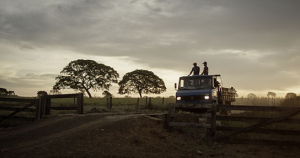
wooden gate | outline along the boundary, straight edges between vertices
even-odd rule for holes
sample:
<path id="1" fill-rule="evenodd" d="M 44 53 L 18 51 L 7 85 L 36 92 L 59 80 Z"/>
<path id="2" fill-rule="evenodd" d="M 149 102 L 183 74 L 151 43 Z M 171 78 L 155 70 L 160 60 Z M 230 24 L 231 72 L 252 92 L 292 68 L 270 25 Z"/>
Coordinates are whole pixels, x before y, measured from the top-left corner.
<path id="1" fill-rule="evenodd" d="M 78 115 L 79 114 L 83 114 L 83 93 L 73 94 L 50 95 L 46 95 L 48 93 L 38 94 L 38 98 L 7 98 L 1 97 L 0 100 L 0 122 L 1 122 L 8 119 L 12 120 L 27 121 L 31 122 L 33 121 L 40 120 L 43 116 L 47 115 L 51 115 L 51 110 L 76 110 Z M 51 99 L 55 99 L 53 98 L 74 98 L 74 102 L 75 106 L 71 107 L 52 107 L 51 104 Z M 22 113 L 29 113 L 22 116 L 18 116 L 16 115 Z M 12 111 L 12 113 L 8 113 L 4 111 Z M 20 104 L 25 104 L 27 105 L 20 106 Z M 75 103 L 75 99 L 77 100 L 76 105 Z"/>
<path id="2" fill-rule="evenodd" d="M 78 93 L 76 94 L 64 94 L 52 95 L 42 94 L 40 97 L 42 101 L 41 108 L 42 108 L 40 116 L 41 115 L 51 115 L 51 110 L 76 110 L 77 112 L 77 114 L 83 114 L 83 104 L 84 102 L 83 93 Z M 64 106 L 57 107 L 53 107 L 51 104 L 51 100 L 54 99 L 58 99 L 60 98 L 72 98 L 74 99 L 74 106 L 70 107 Z M 77 101 L 75 101 L 76 98 Z"/>
<path id="3" fill-rule="evenodd" d="M 217 106 L 217 110 L 230 110 L 234 111 L 239 110 L 240 114 L 228 116 L 216 115 L 216 121 L 221 123 L 216 127 L 216 131 L 217 135 L 212 138 L 216 141 L 223 141 L 235 143 L 258 143 L 295 145 L 296 144 L 300 145 L 300 119 L 295 117 L 300 114 L 300 108 L 298 107 L 267 106 L 259 106 L 237 105 L 228 105 L 224 106 Z M 237 135 L 246 133 L 248 134 L 241 138 L 237 138 Z M 258 138 L 251 139 L 252 135 L 257 135 Z M 260 116 L 255 116 L 258 112 Z M 237 122 L 239 122 L 240 126 L 237 126 Z M 273 127 L 267 127 L 271 125 L 274 124 Z M 293 137 L 289 139 L 284 139 L 288 137 Z M 248 111 L 249 114 L 245 116 Z M 268 114 L 271 113 L 272 115 Z"/>
<path id="4" fill-rule="evenodd" d="M 36 99 L 15 98 L 0 98 L 0 100 L 2 103 L 0 107 L 0 110 L 3 111 L 13 111 L 12 113 L 8 114 L 2 113 L 0 116 L 0 122 L 4 121 L 2 120 L 10 119 L 26 121 L 31 121 L 35 120 L 34 115 L 30 115 L 31 112 L 32 114 L 36 111 L 34 108 L 30 108 L 38 105 L 38 100 Z M 30 114 L 26 116 L 14 116 L 17 114 L 21 112 L 25 112 Z M 24 106 L 20 106 L 20 104 L 27 104 Z"/>
<path id="5" fill-rule="evenodd" d="M 169 126 L 189 126 L 205 128 L 206 130 L 206 137 L 214 141 L 219 142 L 244 143 L 254 143 L 273 144 L 300 145 L 300 119 L 295 117 L 300 114 L 300 107 L 265 106 L 234 105 L 197 104 L 178 104 L 174 103 L 169 105 L 169 109 L 167 121 Z M 175 118 L 183 115 L 192 116 L 196 116 L 200 119 L 204 119 L 205 121 L 201 123 L 177 122 Z M 183 109 L 187 110 L 188 109 L 204 109 L 208 112 L 202 114 L 188 113 L 179 113 L 175 111 L 178 109 Z M 231 115 L 220 115 L 218 111 L 222 111 L 223 110 L 231 110 L 233 114 Z M 268 128 L 274 123 L 277 127 Z M 265 115 L 265 113 L 272 113 L 272 115 Z M 253 116 L 258 113 L 262 116 Z M 292 127 L 292 129 L 288 129 L 288 125 Z M 258 136 L 258 138 L 254 138 Z"/>

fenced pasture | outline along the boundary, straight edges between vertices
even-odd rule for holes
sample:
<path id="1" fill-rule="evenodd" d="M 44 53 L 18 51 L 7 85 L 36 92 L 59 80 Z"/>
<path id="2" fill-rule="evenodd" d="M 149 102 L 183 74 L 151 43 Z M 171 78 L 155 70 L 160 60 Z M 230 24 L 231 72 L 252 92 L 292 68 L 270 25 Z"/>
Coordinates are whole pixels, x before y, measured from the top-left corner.
<path id="1" fill-rule="evenodd" d="M 209 113 L 197 115 L 198 119 L 206 122 L 196 127 L 203 127 L 207 129 L 207 134 L 211 136 L 217 141 L 222 141 L 226 140 L 232 142 L 265 142 L 273 144 L 279 143 L 296 144 L 300 144 L 300 117 L 298 113 L 300 106 L 300 97 L 291 99 L 275 98 L 256 98 L 252 99 L 244 98 L 237 98 L 235 104 L 221 107 L 217 105 L 214 109 L 209 110 Z M 73 114 L 90 113 L 141 113 L 152 113 L 156 112 L 163 113 L 168 113 L 169 105 L 175 103 L 175 98 L 93 98 L 81 97 L 77 94 L 71 95 L 49 95 L 43 99 L 42 97 L 38 98 L 18 98 L 19 100 L 6 99 L 0 98 L 0 110 L 1 120 L 12 114 L 14 116 L 1 122 L 0 127 L 23 124 L 25 122 L 31 122 L 47 115 Z M 228 116 L 222 115 L 217 110 L 231 110 L 232 114 Z M 14 114 L 13 113 L 23 108 L 23 110 Z"/>
<path id="2" fill-rule="evenodd" d="M 4 97 L 0 98 L 0 125 L 3 127 L 7 127 L 13 125 L 20 125 L 25 123 L 32 122 L 36 119 L 36 106 L 38 102 L 39 101 L 35 98 L 2 98 Z"/>
<path id="3" fill-rule="evenodd" d="M 25 98 L 15 97 L 16 98 L 7 97 L 9 98 L 3 97 L 0 98 L 0 127 L 7 127 L 21 125 L 25 123 L 32 122 L 38 120 L 47 115 L 51 115 L 51 111 L 55 115 L 60 114 L 57 112 L 53 112 L 53 110 L 59 111 L 63 110 L 64 111 L 76 111 L 77 114 L 83 114 L 83 93 L 73 94 L 55 95 L 39 94 L 37 98 Z M 55 98 L 72 98 L 76 102 L 75 106 L 67 107 L 63 105 L 56 107 L 51 105 L 51 100 Z"/>
<path id="4" fill-rule="evenodd" d="M 158 112 L 167 112 L 169 103 L 175 103 L 175 98 L 152 98 L 148 97 L 150 98 L 84 98 L 84 112 L 87 113 L 92 113 L 113 112 L 120 112 L 124 113 L 141 112 L 149 112 L 153 111 Z M 58 100 L 55 100 L 52 102 L 53 106 L 57 106 L 64 105 L 72 106 L 72 99 L 62 99 Z"/>
<path id="5" fill-rule="evenodd" d="M 1 127 L 17 126 L 22 124 L 32 122 L 41 118 L 48 115 L 74 114 L 91 113 L 118 112 L 119 113 L 132 113 L 141 112 L 145 113 L 149 112 L 163 112 L 167 111 L 169 103 L 174 103 L 176 98 L 88 98 L 78 94 L 45 95 L 41 95 L 37 97 L 27 98 L 0 98 L 0 118 L 4 120 L 0 122 Z M 24 109 L 23 108 L 28 105 L 28 102 L 35 102 L 29 106 Z"/>
<path id="6" fill-rule="evenodd" d="M 206 137 L 218 142 L 245 143 L 271 144 L 274 145 L 300 145 L 300 97 L 290 99 L 276 98 L 264 98 L 242 99 L 238 98 L 234 105 L 226 105 L 190 104 L 192 105 L 184 104 L 171 104 L 171 108 L 169 112 L 168 119 L 170 127 L 177 126 L 182 126 L 180 127 L 189 126 L 207 129 L 206 130 Z M 186 112 L 181 113 L 180 109 L 191 109 L 195 110 L 200 109 L 207 109 L 209 113 L 203 114 L 198 114 Z M 224 115 L 219 112 L 223 110 L 231 111 L 231 115 Z"/>
<path id="7" fill-rule="evenodd" d="M 215 141 L 225 141 L 235 143 L 257 143 L 277 145 L 300 145 L 300 106 L 286 105 L 282 104 L 281 106 L 248 106 L 242 105 L 218 107 L 222 109 L 233 110 L 241 110 L 245 112 L 240 113 L 236 113 L 229 116 L 217 115 L 215 119 L 218 124 L 215 128 Z"/>

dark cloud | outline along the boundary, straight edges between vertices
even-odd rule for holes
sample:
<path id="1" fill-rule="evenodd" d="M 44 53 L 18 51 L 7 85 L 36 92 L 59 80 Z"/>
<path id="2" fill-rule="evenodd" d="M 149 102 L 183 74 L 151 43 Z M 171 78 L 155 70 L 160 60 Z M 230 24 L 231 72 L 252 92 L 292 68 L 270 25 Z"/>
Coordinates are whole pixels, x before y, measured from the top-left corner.
<path id="1" fill-rule="evenodd" d="M 195 61 L 201 63 L 205 60 L 209 62 L 210 72 L 223 74 L 229 84 L 236 85 L 242 89 L 261 90 L 270 88 L 280 84 L 283 88 L 292 87 L 294 83 L 298 84 L 296 71 L 299 66 L 300 20 L 298 20 L 300 1 L 296 0 L 285 1 L 279 0 L 253 0 L 249 1 L 231 0 L 196 0 L 176 1 L 172 0 L 138 1 L 133 0 L 123 1 L 102 0 L 48 1 L 41 2 L 36 0 L 24 1 L 16 1 L 2 0 L 0 7 L 0 29 L 1 41 L 14 43 L 24 50 L 41 48 L 62 49 L 73 51 L 78 53 L 112 57 L 125 56 L 138 59 L 134 62 L 145 64 L 152 68 L 159 68 L 176 70 L 187 74 Z M 287 78 L 291 79 L 291 82 L 281 82 Z M 26 44 L 21 45 L 25 40 Z"/>
<path id="2" fill-rule="evenodd" d="M 34 79 L 48 79 L 46 78 L 50 79 L 53 79 L 59 75 L 57 74 L 38 74 L 32 73 L 28 73 L 23 76 L 21 76 L 21 78 Z"/>

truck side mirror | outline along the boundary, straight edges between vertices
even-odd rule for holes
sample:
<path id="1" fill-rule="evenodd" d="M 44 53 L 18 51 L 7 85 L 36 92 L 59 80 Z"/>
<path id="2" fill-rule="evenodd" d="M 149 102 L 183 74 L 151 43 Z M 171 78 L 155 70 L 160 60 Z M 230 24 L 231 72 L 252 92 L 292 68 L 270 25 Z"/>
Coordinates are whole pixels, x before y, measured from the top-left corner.
<path id="1" fill-rule="evenodd" d="M 175 82 L 174 87 L 176 91 L 177 89 L 177 84 Z"/>

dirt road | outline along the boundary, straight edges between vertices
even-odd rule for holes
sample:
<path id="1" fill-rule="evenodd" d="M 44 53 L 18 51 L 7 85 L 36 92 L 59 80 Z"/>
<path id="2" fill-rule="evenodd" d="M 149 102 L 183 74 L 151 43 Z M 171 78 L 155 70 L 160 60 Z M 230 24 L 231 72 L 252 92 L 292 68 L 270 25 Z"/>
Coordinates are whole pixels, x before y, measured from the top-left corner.
<path id="1" fill-rule="evenodd" d="M 191 130 L 191 129 L 168 131 L 164 128 L 162 122 L 150 119 L 144 115 L 114 115 L 110 116 L 100 115 L 65 115 L 46 118 L 25 126 L 9 129 L 0 129 L 0 158 L 11 157 L 104 157 L 226 157 L 230 158 L 237 157 L 296 157 L 300 154 L 299 147 L 283 147 L 248 145 L 216 144 L 207 144 L 203 139 L 204 132 L 200 130 Z"/>

